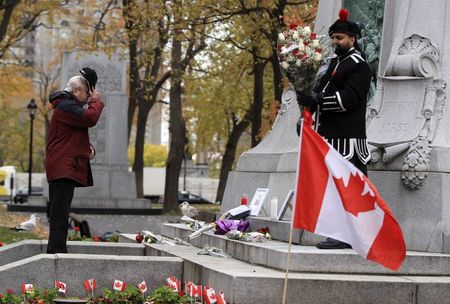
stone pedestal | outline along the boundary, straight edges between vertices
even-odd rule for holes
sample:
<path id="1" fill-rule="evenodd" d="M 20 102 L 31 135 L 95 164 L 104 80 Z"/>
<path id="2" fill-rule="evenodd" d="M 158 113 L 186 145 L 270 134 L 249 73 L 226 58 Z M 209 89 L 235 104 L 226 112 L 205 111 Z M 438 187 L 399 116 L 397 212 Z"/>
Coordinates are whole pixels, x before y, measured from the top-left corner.
<path id="1" fill-rule="evenodd" d="M 296 123 L 300 115 L 299 107 L 296 101 L 294 89 L 290 88 L 283 93 L 283 103 L 270 133 L 263 139 L 259 145 L 242 154 L 237 165 L 236 171 L 230 172 L 227 183 L 222 204 L 222 211 L 227 210 L 239 205 L 242 194 L 247 194 L 250 201 L 253 196 L 257 188 L 270 188 L 269 198 L 267 196 L 261 215 L 269 215 L 269 204 L 271 197 L 277 197 L 279 202 L 283 201 L 284 197 L 288 194 L 289 190 L 294 189 L 296 165 L 298 156 L 297 150 L 299 143 L 299 138 L 296 132 Z"/>
<path id="2" fill-rule="evenodd" d="M 126 62 L 121 60 L 116 56 L 109 57 L 104 54 L 89 54 L 77 52 L 64 53 L 62 68 L 62 90 L 70 77 L 80 74 L 79 70 L 84 67 L 94 68 L 97 73 L 99 80 L 97 86 L 105 106 L 98 124 L 93 128 L 89 129 L 90 139 L 96 150 L 96 156 L 91 162 L 94 183 L 94 187 L 76 188 L 72 207 L 93 208 L 118 208 L 122 209 L 137 208 L 150 208 L 150 202 L 146 200 L 137 198 L 134 172 L 129 172 L 127 157 L 127 111 L 128 99 L 126 93 Z"/>
<path id="3" fill-rule="evenodd" d="M 374 99 L 368 110 L 367 133 L 372 152 L 372 162 L 369 167 L 369 177 L 392 210 L 404 232 L 407 249 L 431 252 L 450 252 L 450 193 L 448 189 L 450 168 L 450 110 L 446 99 L 450 77 L 450 43 L 446 38 L 450 31 L 450 8 L 444 0 L 386 0 L 378 70 L 378 79 Z M 288 97 L 285 102 L 271 133 L 256 147 L 243 154 L 239 160 L 236 171 L 230 173 L 224 197 L 222 211 L 238 205 L 241 196 L 244 192 L 251 198 L 258 187 L 267 188 L 282 201 L 290 189 L 294 188 L 297 162 L 298 138 L 295 133 L 295 125 L 300 113 L 294 97 Z M 315 28 L 321 34 L 325 34 L 328 28 L 336 19 L 344 1 L 336 0 L 320 1 Z M 290 227 L 283 225 L 286 236 Z M 289 220 L 289 210 L 285 218 Z"/>

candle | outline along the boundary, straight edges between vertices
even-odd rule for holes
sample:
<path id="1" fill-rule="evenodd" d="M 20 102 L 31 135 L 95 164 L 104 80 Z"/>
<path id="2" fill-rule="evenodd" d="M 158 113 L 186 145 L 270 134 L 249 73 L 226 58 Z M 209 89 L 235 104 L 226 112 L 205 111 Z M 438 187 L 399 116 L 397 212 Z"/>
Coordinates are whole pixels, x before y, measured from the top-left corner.
<path id="1" fill-rule="evenodd" d="M 278 207 L 278 198 L 273 196 L 270 202 L 270 218 L 273 219 L 277 219 Z"/>

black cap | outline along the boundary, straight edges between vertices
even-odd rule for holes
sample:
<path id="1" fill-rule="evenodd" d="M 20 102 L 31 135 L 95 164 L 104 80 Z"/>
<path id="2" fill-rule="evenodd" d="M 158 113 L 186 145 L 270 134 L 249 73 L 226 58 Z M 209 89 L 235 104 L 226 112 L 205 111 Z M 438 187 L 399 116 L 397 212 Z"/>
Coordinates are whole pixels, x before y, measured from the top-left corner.
<path id="1" fill-rule="evenodd" d="M 330 27 L 328 33 L 330 37 L 333 33 L 344 33 L 353 36 L 357 37 L 358 36 L 360 32 L 359 28 L 357 24 L 348 20 L 349 12 L 349 11 L 345 9 L 341 9 L 339 13 L 339 19 L 334 22 Z"/>
<path id="2" fill-rule="evenodd" d="M 96 74 L 95 70 L 92 69 L 88 67 L 84 67 L 86 68 L 83 68 L 79 71 L 84 78 L 88 81 L 90 91 L 93 91 L 95 88 L 96 84 L 98 80 L 97 74 Z"/>

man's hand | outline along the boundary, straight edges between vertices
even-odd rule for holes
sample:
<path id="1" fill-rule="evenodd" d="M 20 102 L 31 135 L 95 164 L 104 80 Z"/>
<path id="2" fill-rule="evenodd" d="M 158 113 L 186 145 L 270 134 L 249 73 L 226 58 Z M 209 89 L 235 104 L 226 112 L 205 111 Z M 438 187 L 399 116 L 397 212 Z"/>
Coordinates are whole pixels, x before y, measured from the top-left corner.
<path id="1" fill-rule="evenodd" d="M 94 89 L 90 97 L 94 99 L 96 99 L 101 100 L 101 96 L 98 90 L 96 89 Z"/>
<path id="2" fill-rule="evenodd" d="M 92 160 L 95 156 L 96 152 L 94 146 L 93 148 L 92 143 L 89 148 L 89 160 Z"/>
<path id="3" fill-rule="evenodd" d="M 310 95 L 305 94 L 304 92 L 298 91 L 297 93 L 296 91 L 297 97 L 297 101 L 299 105 L 306 107 L 316 106 L 317 104 L 316 100 Z"/>
<path id="4" fill-rule="evenodd" d="M 303 92 L 299 91 L 300 92 L 296 92 L 298 104 L 301 106 L 308 107 L 314 107 L 323 103 L 323 93 L 319 93 L 319 94 L 313 92 L 313 94 L 311 95 L 304 94 Z"/>

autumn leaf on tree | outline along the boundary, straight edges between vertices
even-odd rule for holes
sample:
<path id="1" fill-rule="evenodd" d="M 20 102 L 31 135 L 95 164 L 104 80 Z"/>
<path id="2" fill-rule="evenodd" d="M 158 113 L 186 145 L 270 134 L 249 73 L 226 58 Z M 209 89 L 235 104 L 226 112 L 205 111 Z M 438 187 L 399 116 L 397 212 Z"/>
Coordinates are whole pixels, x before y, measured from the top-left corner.
<path id="1" fill-rule="evenodd" d="M 333 177 L 337 190 L 340 196 L 345 210 L 350 213 L 357 217 L 359 212 L 367 212 L 375 209 L 376 198 L 370 194 L 370 191 L 368 191 L 364 194 L 366 182 L 360 177 L 358 173 L 355 173 L 355 175 L 351 174 L 348 183 L 346 187 L 342 178 L 337 178 Z"/>

